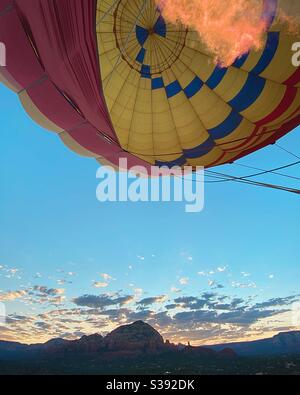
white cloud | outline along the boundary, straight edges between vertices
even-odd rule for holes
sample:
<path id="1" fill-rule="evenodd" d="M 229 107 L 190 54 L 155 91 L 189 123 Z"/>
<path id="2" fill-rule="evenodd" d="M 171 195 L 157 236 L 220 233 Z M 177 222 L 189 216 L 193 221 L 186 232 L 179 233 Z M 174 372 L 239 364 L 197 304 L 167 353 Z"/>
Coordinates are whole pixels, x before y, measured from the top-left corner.
<path id="1" fill-rule="evenodd" d="M 229 267 L 225 266 L 220 266 L 216 268 L 217 269 L 206 271 L 200 271 L 199 270 L 198 275 L 203 277 L 208 276 L 212 276 L 218 273 L 224 273 L 227 269 Z"/>
<path id="2" fill-rule="evenodd" d="M 141 288 L 135 288 L 134 291 L 136 297 L 140 297 L 144 292 L 145 291 Z"/>
<path id="3" fill-rule="evenodd" d="M 106 282 L 102 282 L 94 281 L 93 284 L 94 287 L 97 288 L 104 288 L 108 287 L 109 284 Z"/>
<path id="4" fill-rule="evenodd" d="M 12 274 L 13 275 L 15 275 L 19 270 L 20 269 L 13 268 L 12 269 L 8 269 L 8 272 Z"/>
<path id="5" fill-rule="evenodd" d="M 181 292 L 181 290 L 173 286 L 174 287 L 171 287 L 170 291 L 173 293 L 177 293 Z"/>
<path id="6" fill-rule="evenodd" d="M 113 277 L 106 273 L 102 273 L 100 276 L 107 282 L 113 280 Z"/>
<path id="7" fill-rule="evenodd" d="M 250 277 L 251 275 L 252 274 L 245 272 L 243 272 L 241 273 L 243 277 Z"/>
<path id="8" fill-rule="evenodd" d="M 254 282 L 248 283 L 241 283 L 233 281 L 232 283 L 232 287 L 235 288 L 239 288 L 243 289 L 248 288 L 253 288 L 253 289 L 257 288 L 256 282 L 255 284 Z"/>
<path id="9" fill-rule="evenodd" d="M 183 277 L 179 279 L 179 283 L 182 285 L 187 285 L 189 282 L 189 278 L 187 277 Z"/>

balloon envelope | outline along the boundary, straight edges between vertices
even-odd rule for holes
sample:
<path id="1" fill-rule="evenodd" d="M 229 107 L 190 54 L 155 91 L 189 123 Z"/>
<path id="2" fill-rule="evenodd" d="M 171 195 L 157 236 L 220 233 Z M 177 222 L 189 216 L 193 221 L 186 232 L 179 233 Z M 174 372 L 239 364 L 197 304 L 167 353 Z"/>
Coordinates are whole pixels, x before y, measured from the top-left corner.
<path id="1" fill-rule="evenodd" d="M 215 64 L 212 56 L 199 38 L 197 33 L 179 24 L 169 24 L 163 17 L 154 0 L 75 0 L 0 0 L 0 41 L 5 44 L 7 51 L 7 66 L 0 68 L 1 80 L 18 93 L 25 109 L 42 126 L 57 133 L 70 148 L 81 155 L 97 158 L 102 163 L 109 163 L 117 166 L 120 158 L 127 158 L 129 165 L 187 165 L 211 167 L 231 162 L 274 142 L 300 124 L 300 68 L 292 64 L 292 46 L 300 37 L 289 33 L 278 17 L 282 3 L 291 14 L 299 13 L 298 1 L 262 0 L 262 17 L 267 21 L 268 29 L 265 35 L 263 49 L 242 55 L 231 67 L 222 68 Z"/>

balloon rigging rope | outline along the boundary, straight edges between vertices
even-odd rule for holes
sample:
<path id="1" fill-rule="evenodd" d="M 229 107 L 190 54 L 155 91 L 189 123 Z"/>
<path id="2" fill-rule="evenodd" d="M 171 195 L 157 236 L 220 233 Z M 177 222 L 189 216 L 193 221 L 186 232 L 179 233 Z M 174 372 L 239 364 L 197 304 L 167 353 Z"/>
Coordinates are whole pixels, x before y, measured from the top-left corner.
<path id="1" fill-rule="evenodd" d="M 276 174 L 276 172 L 281 170 L 295 166 L 300 164 L 300 159 L 299 161 L 288 164 L 280 167 L 268 170 L 262 170 L 258 173 L 255 173 L 247 176 L 241 177 L 239 178 L 242 179 L 247 179 L 256 177 L 271 173 Z M 282 176 L 288 176 L 284 174 L 283 174 L 279 174 Z M 295 178 L 299 180 L 300 180 L 300 178 Z M 241 166 L 243 166 L 242 164 Z"/>
<path id="2" fill-rule="evenodd" d="M 283 147 L 277 143 L 274 144 L 280 149 L 284 151 L 294 157 L 300 160 L 300 156 L 299 156 L 288 150 Z"/>
<path id="3" fill-rule="evenodd" d="M 206 172 L 217 178 L 219 178 L 223 181 L 229 181 L 243 183 L 259 187 L 263 187 L 273 189 L 280 190 L 296 194 L 300 194 L 300 189 L 292 188 L 284 186 L 273 184 L 244 179 L 240 177 L 237 177 L 225 174 L 207 170 Z"/>
<path id="4" fill-rule="evenodd" d="M 225 182 L 235 182 L 242 183 L 258 187 L 261 187 L 278 190 L 289 192 L 289 193 L 300 194 L 300 189 L 270 183 L 255 181 L 249 179 L 251 178 L 267 174 L 270 174 L 281 175 L 279 176 L 295 179 L 299 181 L 300 179 L 299 177 L 295 177 L 282 173 L 278 173 L 278 170 L 289 168 L 300 164 L 300 160 L 299 161 L 283 166 L 269 170 L 265 170 L 241 164 L 236 163 L 236 165 L 247 168 L 251 168 L 257 170 L 261 170 L 261 172 L 248 175 L 243 177 L 239 177 L 223 173 L 210 170 L 205 170 L 205 175 L 215 181 L 204 181 L 206 184 L 218 183 Z M 279 148 L 293 156 L 299 158 L 298 155 L 293 153 L 281 146 Z M 191 182 L 199 183 L 203 183 L 203 181 L 192 180 Z M 183 178 L 181 177 L 175 176 L 178 178 Z"/>
<path id="5" fill-rule="evenodd" d="M 211 170 L 205 170 L 208 176 L 212 175 L 220 177 L 220 181 L 213 181 L 216 182 L 223 182 L 230 181 L 232 177 L 235 181 L 248 181 L 252 178 L 258 177 L 263 175 L 272 174 L 279 175 L 283 177 L 292 178 L 298 180 L 296 181 L 300 181 L 300 177 L 295 177 L 280 173 L 276 173 L 277 170 L 288 168 L 295 166 L 300 164 L 300 161 L 298 161 L 282 167 L 268 170 L 265 170 L 259 173 L 255 173 L 245 176 L 237 177 L 239 176 L 233 176 L 221 173 L 215 172 Z M 244 165 L 240 165 L 240 166 L 249 168 L 253 168 L 252 167 Z M 209 180 L 208 183 L 212 183 Z"/>
<path id="6" fill-rule="evenodd" d="M 299 194 L 300 194 L 300 190 L 298 189 L 292 188 L 271 184 L 254 181 L 248 179 L 252 178 L 267 174 L 273 174 L 292 179 L 299 181 L 300 179 L 299 177 L 295 177 L 287 174 L 279 173 L 278 171 L 292 167 L 300 164 L 300 160 L 295 162 L 294 162 L 287 165 L 268 170 L 259 169 L 254 167 L 236 163 L 236 165 L 247 168 L 253 168 L 251 169 L 261 170 L 261 172 L 252 174 L 242 177 L 238 177 L 216 172 L 210 170 L 206 170 L 207 176 L 218 179 L 218 181 L 207 181 L 207 183 L 213 183 L 233 181 L 238 182 L 250 183 L 254 185 L 261 186 L 270 187 L 268 188 L 278 189 Z M 300 159 L 300 157 L 276 143 L 276 146 L 282 150 L 295 157 Z"/>
<path id="7" fill-rule="evenodd" d="M 300 181 L 300 177 L 292 176 L 287 174 L 281 173 L 276 170 L 272 171 L 271 169 L 270 173 L 272 173 L 272 174 L 288 178 Z M 266 172 L 266 170 L 260 168 L 247 165 L 239 163 L 234 163 L 234 165 L 241 167 L 259 171 Z M 296 161 L 295 163 L 290 165 L 289 167 L 298 163 Z"/>

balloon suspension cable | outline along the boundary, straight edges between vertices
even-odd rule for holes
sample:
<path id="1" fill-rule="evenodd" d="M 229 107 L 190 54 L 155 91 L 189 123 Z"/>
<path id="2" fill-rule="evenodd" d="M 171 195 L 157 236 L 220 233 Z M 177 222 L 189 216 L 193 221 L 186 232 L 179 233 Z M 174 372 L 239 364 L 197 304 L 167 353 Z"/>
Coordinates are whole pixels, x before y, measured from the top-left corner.
<path id="1" fill-rule="evenodd" d="M 298 177 L 294 176 L 279 172 L 276 169 L 272 170 L 264 170 L 264 169 L 240 163 L 233 163 L 233 165 L 249 169 L 260 171 L 266 174 L 269 173 L 280 176 L 286 178 L 293 179 L 299 181 L 300 181 L 300 177 Z M 286 166 L 283 166 L 283 168 L 285 168 L 297 165 L 300 162 L 295 162 L 291 164 Z"/>
<path id="2" fill-rule="evenodd" d="M 293 176 L 278 172 L 281 170 L 293 167 L 300 164 L 300 157 L 276 143 L 277 146 L 282 150 L 299 159 L 298 161 L 279 167 L 267 170 L 262 169 L 255 167 L 237 163 L 232 163 L 235 165 L 259 171 L 259 173 L 255 173 L 245 176 L 240 177 L 220 172 L 209 170 L 205 170 L 205 175 L 213 180 L 207 181 L 203 181 L 191 180 L 191 182 L 211 184 L 215 183 L 232 182 L 236 182 L 251 185 L 253 186 L 279 190 L 300 195 L 300 189 L 296 188 L 289 187 L 276 184 L 256 181 L 250 179 L 252 178 L 268 174 L 272 174 L 287 178 L 296 180 L 300 182 L 300 177 Z M 175 176 L 178 178 L 183 178 L 181 177 Z"/>
<path id="3" fill-rule="evenodd" d="M 275 146 L 281 150 L 300 160 L 300 156 L 297 155 L 283 147 L 277 143 L 275 143 Z"/>
<path id="4" fill-rule="evenodd" d="M 276 143 L 275 145 L 281 150 L 298 159 L 298 161 L 291 163 L 287 165 L 268 170 L 259 169 L 254 167 L 241 164 L 235 164 L 243 167 L 252 168 L 260 171 L 261 172 L 252 174 L 242 177 L 237 177 L 230 175 L 209 170 L 206 170 L 206 174 L 210 177 L 217 179 L 219 181 L 208 181 L 208 183 L 225 182 L 231 181 L 249 184 L 255 186 L 268 188 L 275 189 L 297 194 L 300 194 L 300 189 L 287 187 L 285 186 L 251 180 L 249 179 L 267 174 L 274 174 L 300 181 L 300 178 L 278 172 L 281 170 L 293 167 L 300 164 L 300 157 L 287 149 Z"/>

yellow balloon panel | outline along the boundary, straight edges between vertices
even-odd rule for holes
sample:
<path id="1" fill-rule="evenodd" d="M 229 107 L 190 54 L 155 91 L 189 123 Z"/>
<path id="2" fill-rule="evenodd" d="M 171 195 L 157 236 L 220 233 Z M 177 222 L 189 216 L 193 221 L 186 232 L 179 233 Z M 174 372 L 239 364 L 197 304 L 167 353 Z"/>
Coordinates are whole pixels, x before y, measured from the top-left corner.
<path id="1" fill-rule="evenodd" d="M 277 15 L 270 22 L 270 28 L 265 37 L 265 45 L 262 50 L 246 54 L 240 58 L 229 68 L 221 68 L 214 63 L 213 58 L 196 33 L 179 24 L 171 25 L 163 18 L 154 0 L 108 0 L 102 1 L 98 0 L 97 21 L 97 32 L 101 74 L 104 93 L 114 128 L 122 148 L 152 164 L 182 165 L 186 164 L 210 166 L 225 163 L 246 152 L 251 151 L 274 136 L 274 141 L 278 132 L 276 126 L 280 127 L 299 113 L 300 101 L 299 90 L 290 81 L 296 70 L 290 60 L 292 43 L 299 38 L 288 34 Z M 289 11 L 299 11 L 298 2 L 291 1 Z M 264 0 L 274 6 L 281 1 Z"/>

